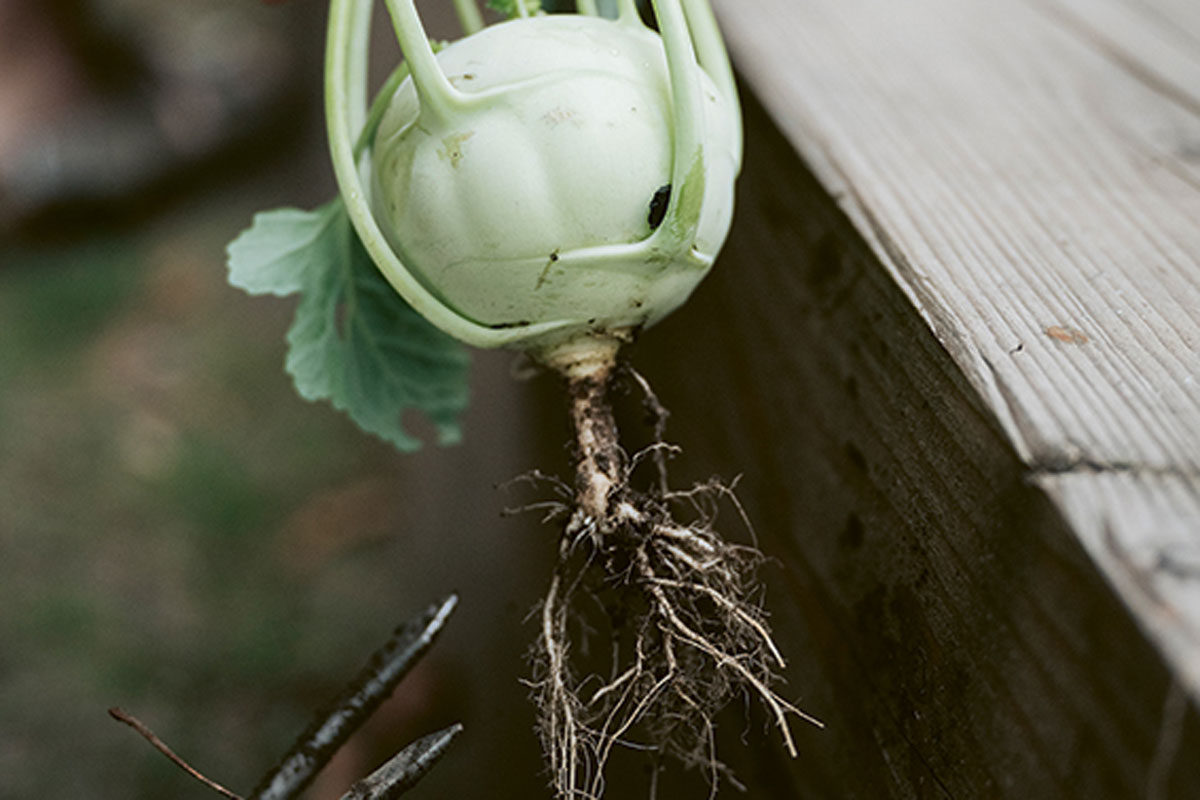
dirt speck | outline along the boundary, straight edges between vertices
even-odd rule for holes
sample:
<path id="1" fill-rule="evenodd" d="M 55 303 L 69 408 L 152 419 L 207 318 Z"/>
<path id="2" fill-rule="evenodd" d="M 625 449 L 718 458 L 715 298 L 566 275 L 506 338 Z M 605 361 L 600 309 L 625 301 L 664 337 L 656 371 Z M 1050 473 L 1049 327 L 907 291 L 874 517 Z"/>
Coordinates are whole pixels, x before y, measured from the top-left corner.
<path id="1" fill-rule="evenodd" d="M 542 120 L 549 125 L 553 127 L 566 122 L 573 122 L 577 127 L 580 123 L 577 112 L 573 110 L 557 107 L 548 111 L 543 115 Z"/>
<path id="2" fill-rule="evenodd" d="M 456 168 L 461 161 L 464 155 L 462 145 L 476 134 L 473 130 L 450 135 L 444 138 L 442 143 L 443 147 L 437 152 L 441 158 L 450 162 L 451 166 Z"/>
<path id="3" fill-rule="evenodd" d="M 559 251 L 557 249 L 550 253 L 545 267 L 539 276 L 535 287 L 535 291 L 542 288 L 549 276 L 551 269 L 559 260 Z"/>
<path id="4" fill-rule="evenodd" d="M 1044 331 L 1046 335 L 1055 340 L 1067 344 L 1072 344 L 1081 345 L 1090 341 L 1090 337 L 1082 331 L 1068 326 L 1053 325 L 1046 327 Z"/>
<path id="5" fill-rule="evenodd" d="M 669 206 L 672 188 L 672 184 L 667 184 L 657 189 L 650 202 L 647 220 L 651 231 L 655 230 L 660 226 L 664 219 Z"/>

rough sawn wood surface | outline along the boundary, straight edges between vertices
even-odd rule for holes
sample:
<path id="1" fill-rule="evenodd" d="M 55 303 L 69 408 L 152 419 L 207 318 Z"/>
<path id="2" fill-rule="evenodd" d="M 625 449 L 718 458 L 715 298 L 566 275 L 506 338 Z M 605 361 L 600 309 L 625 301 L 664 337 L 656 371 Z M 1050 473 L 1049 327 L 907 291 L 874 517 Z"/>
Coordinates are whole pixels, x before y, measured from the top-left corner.
<path id="1" fill-rule="evenodd" d="M 752 510 L 795 518 L 784 561 L 803 609 L 777 621 L 812 646 L 840 650 L 846 670 L 875 685 L 850 713 L 809 683 L 834 730 L 827 756 L 858 775 L 840 782 L 837 765 L 795 767 L 802 796 L 1200 797 L 1197 714 L 1200 680 L 1200 4 L 1179 0 L 910 0 L 716 0 L 715 5 L 750 99 L 747 172 L 731 252 L 713 277 L 723 301 L 701 294 L 699 305 L 736 306 L 737 331 L 714 343 L 711 369 L 738 370 L 746 381 L 797 384 L 730 401 L 728 411 L 767 419 L 760 449 L 713 434 L 713 457 L 758 455 L 770 467 L 805 479 L 804 488 L 745 478 Z M 888 617 L 910 612 L 935 665 L 969 673 L 968 686 L 897 673 L 913 664 L 874 662 L 872 636 L 898 636 Z M 843 550 L 898 547 L 907 541 L 909 553 L 852 563 Z M 797 667 L 802 681 L 836 681 L 835 655 L 815 668 Z M 822 471 L 852 473 L 865 473 L 861 492 L 831 478 L 821 493 Z M 883 586 L 875 632 L 863 618 L 873 583 Z M 809 449 L 805 456 L 771 455 L 771 440 Z M 754 423 L 742 421 L 742 438 L 754 439 Z M 724 401 L 707 397 L 715 416 Z"/>

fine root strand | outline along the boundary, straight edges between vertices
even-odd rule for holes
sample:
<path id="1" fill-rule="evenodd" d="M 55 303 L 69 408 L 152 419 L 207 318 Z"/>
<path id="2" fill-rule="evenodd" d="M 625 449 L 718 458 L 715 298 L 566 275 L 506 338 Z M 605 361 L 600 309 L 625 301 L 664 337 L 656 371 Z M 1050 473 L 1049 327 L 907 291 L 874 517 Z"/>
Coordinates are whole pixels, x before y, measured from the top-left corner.
<path id="1" fill-rule="evenodd" d="M 591 370 L 583 380 L 568 379 L 575 433 L 577 475 L 568 509 L 555 502 L 556 518 L 565 520 L 556 567 L 540 610 L 541 626 L 534 648 L 532 692 L 539 709 L 539 729 L 556 797 L 562 800 L 600 800 L 605 792 L 605 765 L 617 747 L 647 751 L 653 760 L 650 793 L 657 794 L 661 759 L 672 758 L 707 773 L 714 796 L 721 779 L 739 786 L 716 756 L 715 716 L 728 703 L 744 696 L 758 697 L 791 755 L 798 751 L 790 726 L 793 717 L 821 725 L 776 691 L 786 662 L 771 633 L 758 572 L 765 560 L 757 547 L 727 542 L 714 528 L 719 506 L 729 504 L 750 530 L 748 520 L 731 487 L 714 480 L 682 491 L 670 491 L 666 479 L 666 456 L 678 450 L 661 442 L 666 412 L 643 377 L 626 368 L 643 390 L 657 442 L 630 459 L 620 449 L 607 395 L 611 369 Z M 629 484 L 635 467 L 648 458 L 654 460 L 658 480 L 644 492 Z M 603 667 L 587 657 L 588 643 L 603 633 L 610 637 L 612 661 Z"/>

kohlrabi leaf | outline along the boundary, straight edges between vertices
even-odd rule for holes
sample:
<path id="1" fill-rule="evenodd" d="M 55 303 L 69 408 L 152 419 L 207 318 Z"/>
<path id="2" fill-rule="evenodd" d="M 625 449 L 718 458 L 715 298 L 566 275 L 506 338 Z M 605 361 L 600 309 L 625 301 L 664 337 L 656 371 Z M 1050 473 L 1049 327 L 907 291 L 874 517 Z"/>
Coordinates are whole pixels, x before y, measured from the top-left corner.
<path id="1" fill-rule="evenodd" d="M 453 443 L 461 437 L 458 418 L 467 405 L 469 357 L 464 347 L 415 313 L 383 278 L 360 243 L 339 198 L 313 211 L 282 209 L 256 214 L 252 225 L 228 246 L 229 282 L 253 294 L 285 295 L 299 292 L 303 295 L 287 337 L 289 348 L 285 365 L 300 395 L 309 400 L 327 400 L 348 414 L 360 427 L 407 452 L 417 449 L 421 443 L 404 429 L 401 418 L 406 409 L 420 409 L 436 424 L 441 443 Z"/>
<path id="2" fill-rule="evenodd" d="M 331 204 L 312 212 L 291 208 L 284 208 L 256 215 L 252 227 L 241 234 L 228 246 L 229 283 L 253 295 L 269 294 L 283 296 L 302 291 L 326 269 L 332 257 L 326 246 L 330 227 L 336 216 Z"/>

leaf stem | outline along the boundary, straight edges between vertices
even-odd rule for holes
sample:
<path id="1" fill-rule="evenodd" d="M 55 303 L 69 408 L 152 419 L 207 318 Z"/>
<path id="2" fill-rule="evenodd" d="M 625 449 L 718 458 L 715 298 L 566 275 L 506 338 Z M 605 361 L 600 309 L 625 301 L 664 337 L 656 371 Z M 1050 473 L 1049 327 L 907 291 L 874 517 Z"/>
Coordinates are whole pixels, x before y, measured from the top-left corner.
<path id="1" fill-rule="evenodd" d="M 454 0 L 455 10 L 465 35 L 470 35 L 476 33 L 484 27 L 482 15 L 474 0 Z"/>
<path id="2" fill-rule="evenodd" d="M 672 172 L 673 189 L 663 224 L 652 236 L 661 241 L 672 251 L 694 238 L 700 215 L 684 214 L 690 209 L 700 207 L 704 191 L 704 120 L 694 51 L 688 23 L 679 0 L 651 0 L 666 53 L 672 98 L 674 130 L 674 150 Z"/>
<path id="3" fill-rule="evenodd" d="M 740 164 L 743 146 L 743 129 L 736 82 L 728 54 L 709 0 L 683 0 L 683 7 L 696 49 L 698 59 L 701 66 L 725 96 L 735 116 L 735 150 Z"/>
<path id="4" fill-rule="evenodd" d="M 361 131 L 355 143 L 353 151 L 355 161 L 359 160 L 370 145 L 376 131 L 396 91 L 410 73 L 409 65 L 406 60 L 396 67 L 380 88 L 371 106 Z"/>
<path id="5" fill-rule="evenodd" d="M 524 327 L 490 328 L 465 317 L 438 298 L 415 277 L 392 249 L 370 210 L 367 191 L 359 172 L 354 152 L 355 131 L 361 132 L 365 118 L 366 54 L 368 50 L 371 14 L 371 0 L 331 0 L 325 66 L 325 113 L 332 161 L 340 192 L 353 225 L 364 247 L 387 280 L 414 310 L 444 332 L 468 344 L 481 347 L 497 347 L 568 328 L 575 324 L 569 320 L 547 322 Z"/>
<path id="6" fill-rule="evenodd" d="M 598 16 L 598 11 L 595 0 L 576 0 L 576 5 L 577 13 L 585 15 Z"/>
<path id="7" fill-rule="evenodd" d="M 402 53 L 410 65 L 410 71 L 420 99 L 423 114 L 427 111 L 443 119 L 448 118 L 461 102 L 460 94 L 450 83 L 438 64 L 413 0 L 385 0 Z"/>

